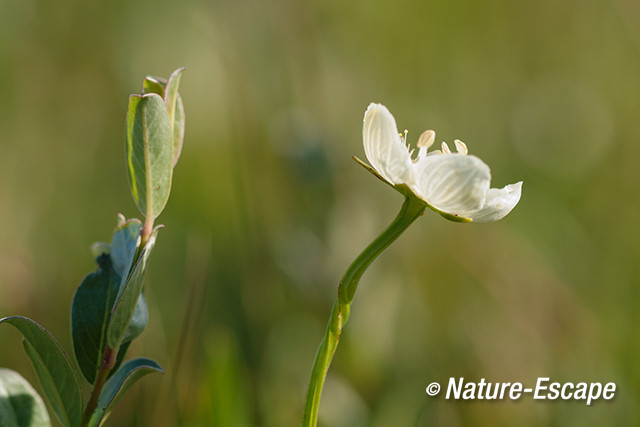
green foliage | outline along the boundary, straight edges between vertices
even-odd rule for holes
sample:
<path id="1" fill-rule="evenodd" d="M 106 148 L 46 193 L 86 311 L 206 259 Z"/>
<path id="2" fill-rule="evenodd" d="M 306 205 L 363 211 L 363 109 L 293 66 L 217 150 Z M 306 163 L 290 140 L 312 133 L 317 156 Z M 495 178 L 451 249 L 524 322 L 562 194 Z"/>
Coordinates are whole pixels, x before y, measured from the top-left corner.
<path id="1" fill-rule="evenodd" d="M 143 94 L 130 96 L 126 122 L 126 153 L 131 191 L 137 207 L 152 222 L 163 210 L 169 197 L 173 170 L 181 153 L 184 135 L 185 117 L 182 101 L 178 89 L 183 67 L 173 72 L 168 81 L 151 77 L 144 78 L 143 87 Z"/>
<path id="2" fill-rule="evenodd" d="M 89 383 L 93 384 L 102 360 L 105 343 L 105 332 L 109 321 L 111 310 L 115 301 L 119 287 L 121 278 L 113 268 L 111 257 L 107 254 L 101 254 L 97 260 L 99 270 L 85 277 L 78 288 L 74 296 L 72 305 L 71 320 L 72 337 L 75 356 L 81 371 Z"/>
<path id="3" fill-rule="evenodd" d="M 35 427 L 50 426 L 51 424 L 45 405 L 42 399 L 29 383 L 18 373 L 12 370 L 4 368 L 0 368 L 0 426 L 7 427 Z"/>
<path id="4" fill-rule="evenodd" d="M 234 337 L 227 331 L 221 329 L 210 335 L 205 348 L 205 357 L 208 362 L 208 370 L 204 374 L 207 379 L 208 390 L 201 393 L 201 398 L 206 406 L 205 417 L 202 421 L 206 426 L 230 426 L 241 427 L 253 425 L 251 421 L 250 410 L 251 404 L 247 384 L 246 372 L 244 367 L 242 354 Z"/>
<path id="5" fill-rule="evenodd" d="M 133 262 L 138 244 L 138 240 L 142 225 L 140 221 L 136 219 L 131 219 L 127 220 L 121 214 L 112 241 L 110 253 L 114 269 L 121 277 L 126 276 L 130 269 Z"/>
<path id="6" fill-rule="evenodd" d="M 83 404 L 81 392 L 76 374 L 66 354 L 52 335 L 44 328 L 32 320 L 21 316 L 14 316 L 0 319 L 0 323 L 10 324 L 20 331 L 23 336 L 23 345 L 34 367 L 48 401 L 62 425 L 76 427 L 81 421 Z"/>
<path id="7" fill-rule="evenodd" d="M 144 95 L 130 95 L 126 124 L 126 153 L 131 191 L 137 206 L 144 216 L 151 221 L 155 219 L 164 208 L 169 196 L 172 176 L 173 142 L 170 120 L 163 100 L 159 95 L 153 93 Z"/>
<path id="8" fill-rule="evenodd" d="M 149 257 L 153 248 L 159 227 L 155 227 L 147 243 L 140 254 L 130 273 L 122 283 L 115 303 L 113 309 L 107 332 L 107 345 L 111 348 L 117 348 L 127 336 L 126 332 L 131 321 L 135 316 L 142 290 L 144 279 L 144 275 Z"/>
<path id="9" fill-rule="evenodd" d="M 114 304 L 124 277 L 127 277 L 135 256 L 141 225 L 140 220 L 126 220 L 121 216 L 111 245 L 101 245 L 102 250 L 110 249 L 110 253 L 101 253 L 96 260 L 99 267 L 98 271 L 91 273 L 83 279 L 73 298 L 71 317 L 72 337 L 75 355 L 82 373 L 89 383 L 93 384 L 101 363 L 106 343 L 106 333 Z M 123 344 L 127 344 L 142 333 L 148 320 L 148 313 L 144 296 L 140 294 L 131 320 L 123 338 Z M 122 360 L 128 346 L 120 346 L 116 367 Z"/>
<path id="10" fill-rule="evenodd" d="M 162 79 L 151 76 L 147 76 L 143 82 L 143 87 L 142 94 L 154 93 L 164 98 L 164 93 L 167 81 Z"/>
<path id="11" fill-rule="evenodd" d="M 123 336 L 121 346 L 129 342 L 141 335 L 147 325 L 148 319 L 148 310 L 145 296 L 141 289 L 141 292 L 138 297 L 133 313 Z"/>
<path id="12" fill-rule="evenodd" d="M 150 359 L 142 358 L 137 358 L 127 362 L 119 368 L 111 378 L 106 383 L 101 393 L 98 401 L 98 405 L 92 416 L 92 421 L 93 425 L 99 425 L 113 408 L 115 405 L 131 387 L 136 382 L 141 378 L 146 375 L 153 372 L 164 372 L 158 363 Z"/>
<path id="13" fill-rule="evenodd" d="M 173 138 L 173 166 L 175 167 L 180 156 L 183 144 L 185 124 L 185 116 L 184 109 L 181 97 L 178 91 L 181 75 L 185 68 L 179 68 L 172 73 L 168 80 L 166 80 L 150 76 L 146 77 L 143 83 L 143 94 L 150 93 L 155 93 L 163 97 L 171 123 Z"/>
<path id="14" fill-rule="evenodd" d="M 114 264 L 114 268 L 121 278 L 118 289 L 118 294 L 124 285 L 125 287 L 131 271 L 132 266 L 136 259 L 140 236 L 141 223 L 138 219 L 125 220 L 124 217 L 120 217 L 120 221 L 113 238 L 111 249 L 111 256 Z M 146 326 L 148 319 L 148 313 L 146 301 L 143 293 L 140 293 L 131 319 L 122 340 L 124 345 L 140 335 Z M 110 309 L 114 308 L 112 303 Z"/>
<path id="15" fill-rule="evenodd" d="M 351 154 L 361 156 L 361 114 L 369 101 L 384 102 L 398 114 L 400 131 L 407 129 L 413 144 L 423 129 L 436 129 L 439 141 L 460 138 L 493 167 L 496 184 L 514 177 L 526 178 L 530 189 L 513 216 L 497 225 L 461 227 L 428 212 L 363 277 L 352 316 L 331 375 L 366 407 L 349 425 L 383 426 L 440 424 L 509 426 L 528 425 L 640 425 L 640 399 L 638 279 L 640 197 L 633 196 L 640 181 L 638 100 L 640 89 L 640 7 L 637 1 L 443 1 L 183 2 L 161 0 L 157 2 L 2 1 L 0 49 L 3 67 L 0 166 L 0 315 L 25 314 L 64 336 L 69 318 L 49 311 L 67 312 L 71 294 L 89 269 L 83 251 L 90 238 L 109 240 L 113 213 L 136 216 L 137 207 L 122 205 L 124 114 L 123 88 L 137 94 L 147 73 L 167 78 L 176 65 L 189 65 L 179 88 L 189 117 L 185 148 L 174 174 L 169 204 L 158 219 L 170 228 L 159 236 L 145 287 L 150 312 L 166 313 L 157 333 L 165 340 L 145 340 L 143 355 L 165 363 L 183 334 L 179 301 L 190 281 L 198 279 L 207 290 L 195 335 L 224 326 L 239 341 L 239 362 L 250 378 L 248 415 L 254 425 L 274 426 L 295 425 L 312 358 L 334 295 L 338 276 L 376 230 L 394 216 L 402 198 L 347 164 Z M 612 401 L 590 406 L 534 401 L 458 404 L 418 393 L 428 379 L 462 373 L 474 378 L 524 380 L 541 371 L 575 381 L 590 377 L 617 380 L 622 392 Z M 205 340 L 197 338 L 185 355 L 176 387 L 160 408 L 141 395 L 142 405 L 122 401 L 114 411 L 125 425 L 163 425 L 144 422 L 155 415 L 170 425 L 210 425 L 199 416 L 210 407 L 208 401 L 194 402 L 193 395 L 210 386 L 206 372 L 211 362 L 203 358 Z M 327 420 L 332 413 L 343 421 L 354 413 L 342 396 L 322 399 L 321 425 L 340 426 Z M 22 349 L 7 330 L 0 338 L 0 365 L 17 369 Z M 191 254 L 169 253 L 199 239 L 213 240 L 199 270 Z M 596 97 L 598 109 L 566 89 L 573 87 Z M 607 126 L 592 127 L 603 122 L 613 128 L 610 138 L 596 138 Z"/>
<path id="16" fill-rule="evenodd" d="M 151 79 L 145 79 L 144 89 L 150 93 L 130 96 L 126 125 L 126 156 L 131 188 L 136 204 L 146 218 L 145 224 L 136 219 L 126 220 L 121 214 L 111 244 L 97 243 L 91 246 L 99 269 L 86 276 L 78 287 L 72 301 L 71 322 L 73 348 L 80 371 L 93 388 L 85 409 L 77 376 L 67 355 L 49 332 L 28 318 L 17 316 L 0 319 L 0 323 L 11 324 L 22 333 L 24 348 L 34 367 L 47 399 L 61 423 L 69 427 L 97 425 L 103 422 L 110 409 L 137 380 L 148 373 L 163 370 L 151 359 L 135 359 L 120 366 L 132 341 L 142 333 L 148 321 L 147 303 L 142 291 L 147 263 L 160 226 L 153 229 L 153 222 L 163 209 L 169 196 L 173 169 L 180 153 L 184 131 L 184 112 L 178 90 L 182 69 L 178 69 L 162 84 Z M 39 396 L 22 377 L 12 371 L 0 369 L 0 426 L 49 425 L 47 412 Z"/>
<path id="17" fill-rule="evenodd" d="M 178 92 L 181 75 L 184 68 L 180 68 L 172 73 L 166 85 L 164 98 L 171 123 L 173 142 L 173 164 L 174 168 L 177 163 L 181 153 L 184 138 L 185 120 L 185 115 L 182 100 Z"/>

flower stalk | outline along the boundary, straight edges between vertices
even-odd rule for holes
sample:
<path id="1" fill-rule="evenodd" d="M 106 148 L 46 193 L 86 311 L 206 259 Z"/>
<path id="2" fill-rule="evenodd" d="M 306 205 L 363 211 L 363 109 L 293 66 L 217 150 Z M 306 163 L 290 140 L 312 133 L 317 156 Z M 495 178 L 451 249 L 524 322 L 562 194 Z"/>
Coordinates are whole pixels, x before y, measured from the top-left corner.
<path id="1" fill-rule="evenodd" d="M 418 198 L 407 195 L 399 213 L 393 221 L 352 263 L 347 270 L 340 283 L 337 298 L 333 306 L 325 334 L 318 348 L 311 373 L 302 424 L 303 427 L 316 427 L 320 400 L 326 376 L 334 354 L 337 348 L 342 330 L 348 320 L 351 306 L 360 278 L 377 257 L 387 248 L 419 217 L 423 214 L 427 204 Z"/>
<path id="2" fill-rule="evenodd" d="M 456 222 L 490 222 L 500 220 L 513 209 L 520 199 L 522 182 L 509 185 L 501 189 L 490 188 L 491 175 L 489 167 L 480 159 L 468 153 L 467 146 L 459 140 L 455 141 L 456 153 L 452 153 L 447 144 L 442 142 L 442 150 L 426 152 L 435 141 L 435 132 L 431 130 L 424 131 L 418 141 L 418 156 L 413 158 L 412 151 L 406 142 L 407 132 L 399 135 L 395 120 L 387 108 L 380 104 L 371 103 L 366 111 L 363 121 L 363 143 L 366 156 L 371 166 L 354 157 L 357 162 L 375 176 L 405 196 L 405 200 L 400 211 L 394 220 L 351 264 L 340 282 L 337 299 L 333 306 L 325 334 L 317 351 L 310 378 L 302 424 L 303 427 L 316 427 L 322 391 L 328 370 L 338 345 L 341 333 L 349 317 L 351 305 L 360 279 L 372 262 L 404 232 L 428 207 L 447 219 Z"/>

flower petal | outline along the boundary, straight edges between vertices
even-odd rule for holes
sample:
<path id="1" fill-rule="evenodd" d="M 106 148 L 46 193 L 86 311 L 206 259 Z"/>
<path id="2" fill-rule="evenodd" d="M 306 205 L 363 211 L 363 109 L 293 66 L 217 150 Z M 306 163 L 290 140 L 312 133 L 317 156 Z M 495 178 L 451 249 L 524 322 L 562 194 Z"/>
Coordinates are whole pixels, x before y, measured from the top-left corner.
<path id="1" fill-rule="evenodd" d="M 415 190 L 419 196 L 432 206 L 444 212 L 460 216 L 467 217 L 478 211 L 484 206 L 490 183 L 490 169 L 483 161 L 472 155 L 464 155 L 455 153 L 422 157 L 416 165 L 417 183 Z"/>
<path id="2" fill-rule="evenodd" d="M 480 210 L 469 217 L 475 222 L 490 222 L 499 220 L 508 214 L 515 206 L 520 201 L 521 193 L 522 181 L 514 184 L 508 185 L 501 189 L 492 188 L 488 191 L 484 207 Z"/>
<path id="3" fill-rule="evenodd" d="M 366 157 L 374 168 L 386 179 L 394 185 L 403 183 L 408 184 L 413 183 L 415 174 L 408 149 L 400 139 L 395 120 L 387 108 L 380 104 L 371 103 L 365 113 L 363 128 L 363 140 Z"/>

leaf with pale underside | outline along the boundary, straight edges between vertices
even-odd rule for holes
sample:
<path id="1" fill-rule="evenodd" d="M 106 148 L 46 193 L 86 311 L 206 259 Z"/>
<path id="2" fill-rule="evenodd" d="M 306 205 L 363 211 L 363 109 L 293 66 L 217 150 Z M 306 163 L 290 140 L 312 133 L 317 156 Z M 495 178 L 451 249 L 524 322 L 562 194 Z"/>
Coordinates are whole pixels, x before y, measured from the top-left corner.
<path id="1" fill-rule="evenodd" d="M 164 372 L 160 365 L 156 362 L 150 359 L 144 358 L 138 358 L 129 361 L 122 365 L 105 384 L 98 400 L 98 405 L 92 416 L 91 421 L 91 425 L 99 425 L 122 397 L 139 379 L 148 374 L 154 372 Z"/>
<path id="2" fill-rule="evenodd" d="M 129 106 L 126 122 L 126 156 L 129 175 L 129 181 L 132 194 L 138 208 L 149 221 L 157 218 L 164 208 L 170 194 L 173 165 L 173 138 L 170 119 L 163 98 L 154 92 L 143 95 L 130 95 Z"/>
<path id="3" fill-rule="evenodd" d="M 40 427 L 51 426 L 51 422 L 44 403 L 42 399 L 32 386 L 18 373 L 12 370 L 4 368 L 0 368 L 0 426 L 5 427 Z"/>
<path id="4" fill-rule="evenodd" d="M 183 103 L 178 91 L 181 75 L 185 68 L 179 68 L 172 73 L 166 85 L 164 97 L 168 113 L 171 120 L 173 139 L 173 153 L 172 164 L 174 168 L 176 165 L 181 153 L 184 138 L 185 118 Z"/>
<path id="5" fill-rule="evenodd" d="M 101 363 L 106 344 L 106 333 L 112 310 L 122 282 L 122 277 L 127 277 L 135 256 L 141 227 L 140 221 L 135 219 L 127 220 L 120 215 L 111 245 L 100 245 L 101 250 L 96 259 L 99 269 L 85 277 L 74 294 L 71 313 L 71 328 L 74 353 L 82 374 L 89 383 L 93 384 Z M 132 320 L 125 334 L 123 343 L 129 342 L 140 334 L 147 324 L 146 302 L 141 294 Z M 120 346 L 117 360 L 122 361 L 128 346 Z"/>
<path id="6" fill-rule="evenodd" d="M 143 82 L 143 87 L 142 94 L 155 93 L 164 98 L 164 92 L 166 85 L 166 81 L 162 79 L 151 76 L 147 76 Z"/>
<path id="7" fill-rule="evenodd" d="M 119 221 L 113 236 L 110 251 L 111 256 L 114 269 L 120 276 L 127 276 L 133 262 L 138 243 L 142 223 L 137 218 L 127 220 L 121 215 L 118 216 Z"/>
<path id="8" fill-rule="evenodd" d="M 68 357 L 59 344 L 47 330 L 29 318 L 18 316 L 14 316 L 0 319 L 0 323 L 12 324 L 23 335 L 23 346 L 34 367 L 45 395 L 54 412 L 63 426 L 75 427 L 79 425 L 82 417 L 83 405 L 82 396 L 77 377 Z"/>
<path id="9" fill-rule="evenodd" d="M 185 68 L 183 67 L 174 71 L 171 75 L 168 80 L 161 79 L 151 76 L 147 76 L 143 83 L 143 94 L 154 93 L 163 97 L 171 122 L 173 142 L 173 168 L 177 163 L 182 150 L 185 126 L 185 114 L 182 99 L 178 91 L 181 75 Z"/>
<path id="10" fill-rule="evenodd" d="M 112 311 L 111 318 L 108 328 L 107 335 L 107 343 L 110 348 L 116 348 L 122 343 L 130 323 L 134 317 L 143 287 L 144 277 L 149 257 L 154 245 L 159 227 L 155 227 L 149 239 L 125 280 L 121 283 L 118 295 Z"/>

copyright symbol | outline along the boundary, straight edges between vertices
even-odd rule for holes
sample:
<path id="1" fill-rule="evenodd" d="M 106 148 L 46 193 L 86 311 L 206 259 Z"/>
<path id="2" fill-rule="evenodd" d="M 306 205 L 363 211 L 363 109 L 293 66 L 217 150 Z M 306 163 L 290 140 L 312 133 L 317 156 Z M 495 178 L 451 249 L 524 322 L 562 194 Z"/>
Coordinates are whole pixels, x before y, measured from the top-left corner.
<path id="1" fill-rule="evenodd" d="M 440 385 L 436 382 L 433 382 L 426 387 L 426 391 L 427 395 L 431 396 L 435 396 L 439 393 L 440 389 Z"/>

